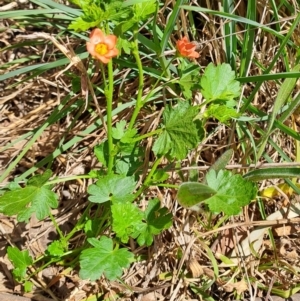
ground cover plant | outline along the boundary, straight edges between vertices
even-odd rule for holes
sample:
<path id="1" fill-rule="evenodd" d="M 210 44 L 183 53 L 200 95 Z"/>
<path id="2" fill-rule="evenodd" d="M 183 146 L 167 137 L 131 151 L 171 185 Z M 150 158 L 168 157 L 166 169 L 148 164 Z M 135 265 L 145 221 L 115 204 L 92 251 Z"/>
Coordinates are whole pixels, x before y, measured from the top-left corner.
<path id="1" fill-rule="evenodd" d="M 294 1 L 222 1 L 208 4 L 201 1 L 111 0 L 74 0 L 70 1 L 31 0 L 24 2 L 9 2 L 0 7 L 1 20 L 1 137 L 0 210 L 2 290 L 7 301 L 13 293 L 36 300 L 252 300 L 258 298 L 295 297 L 300 289 L 298 224 L 299 220 L 299 138 L 298 127 L 299 103 L 300 15 L 299 4 Z"/>

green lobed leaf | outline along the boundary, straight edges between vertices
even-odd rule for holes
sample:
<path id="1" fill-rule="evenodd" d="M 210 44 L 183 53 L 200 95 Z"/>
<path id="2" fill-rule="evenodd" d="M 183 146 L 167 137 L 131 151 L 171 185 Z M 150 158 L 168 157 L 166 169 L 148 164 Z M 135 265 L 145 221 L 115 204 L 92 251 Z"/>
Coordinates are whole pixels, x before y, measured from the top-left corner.
<path id="1" fill-rule="evenodd" d="M 205 113 L 205 116 L 209 118 L 215 118 L 221 122 L 225 124 L 228 124 L 228 121 L 232 119 L 233 118 L 237 118 L 241 115 L 235 109 L 227 107 L 229 106 L 216 104 L 211 104 L 208 108 Z"/>
<path id="2" fill-rule="evenodd" d="M 232 70 L 230 64 L 223 64 L 215 66 L 211 62 L 206 68 L 204 73 L 200 81 L 201 88 L 201 92 L 206 100 L 210 101 L 217 100 L 222 100 L 227 101 L 232 100 L 240 95 L 240 84 L 235 78 L 235 74 Z"/>
<path id="3" fill-rule="evenodd" d="M 97 236 L 98 231 L 100 226 L 101 226 L 102 219 L 101 218 L 97 218 L 95 219 L 89 219 L 85 222 L 84 227 L 84 231 L 87 237 L 93 237 Z"/>
<path id="4" fill-rule="evenodd" d="M 24 291 L 27 292 L 25 293 L 32 292 L 33 288 L 34 288 L 34 284 L 30 281 L 25 281 L 24 284 Z"/>
<path id="5" fill-rule="evenodd" d="M 64 244 L 60 241 L 56 241 L 58 240 L 54 241 L 47 247 L 47 248 L 46 252 L 47 254 L 55 257 L 59 257 L 63 255 L 65 252 L 65 248 Z"/>
<path id="6" fill-rule="evenodd" d="M 121 122 L 117 122 L 115 127 L 113 127 L 112 132 L 113 139 L 120 140 L 124 143 L 128 143 L 132 144 L 131 142 L 133 137 L 137 134 L 137 130 L 135 129 L 127 130 L 125 129 L 126 125 L 126 121 L 124 120 L 119 121 Z"/>
<path id="7" fill-rule="evenodd" d="M 51 208 L 57 208 L 58 204 L 58 196 L 47 187 L 43 186 L 41 187 L 29 186 L 24 187 L 26 188 L 21 188 L 6 192 L 5 194 L 0 197 L 0 211 L 6 215 L 10 216 L 18 214 L 18 221 L 28 221 L 32 213 L 35 213 L 37 218 L 41 220 L 48 216 Z"/>
<path id="8" fill-rule="evenodd" d="M 28 250 L 20 251 L 18 248 L 9 246 L 7 249 L 7 253 L 9 260 L 13 263 L 14 267 L 13 274 L 16 280 L 21 282 L 25 280 L 27 267 L 29 267 L 33 262 Z"/>
<path id="9" fill-rule="evenodd" d="M 116 173 L 129 176 L 133 175 L 137 176 L 139 174 L 138 170 L 144 163 L 143 161 L 145 149 L 138 143 L 127 142 L 129 143 L 123 143 L 123 139 L 124 140 L 128 139 L 129 142 L 131 138 L 126 134 L 132 133 L 137 131 L 135 130 L 131 131 L 126 131 L 120 142 L 117 145 L 118 151 L 118 155 L 116 156 L 115 169 Z"/>
<path id="10" fill-rule="evenodd" d="M 137 23 L 146 19 L 150 17 L 149 16 L 155 13 L 156 11 L 157 5 L 157 1 L 155 0 L 148 0 L 147 2 L 143 3 L 139 3 L 135 5 L 134 6 L 134 12 L 135 18 L 137 21 Z"/>
<path id="11" fill-rule="evenodd" d="M 95 146 L 94 150 L 94 154 L 95 154 L 99 162 L 103 164 L 106 168 L 107 167 L 108 157 L 109 157 L 108 142 L 106 139 L 105 141 L 100 144 Z"/>
<path id="12" fill-rule="evenodd" d="M 27 183 L 28 186 L 32 186 L 41 187 L 49 180 L 52 175 L 52 171 L 50 170 L 46 170 L 43 174 L 39 175 L 36 175 L 29 179 Z"/>
<path id="13" fill-rule="evenodd" d="M 162 169 L 156 169 L 151 179 L 151 182 L 154 183 L 158 183 L 166 181 L 169 177 L 169 174 Z"/>
<path id="14" fill-rule="evenodd" d="M 148 206 L 144 213 L 144 217 L 146 222 L 142 225 L 144 226 L 140 228 L 140 234 L 138 237 L 137 241 L 140 246 L 144 245 L 149 246 L 153 243 L 153 236 L 160 234 L 164 230 L 170 228 L 172 224 L 172 214 L 168 212 L 168 209 L 164 207 L 160 209 L 160 203 L 159 199 L 150 199 Z"/>
<path id="15" fill-rule="evenodd" d="M 193 88 L 195 85 L 195 83 L 193 81 L 192 75 L 187 75 L 185 76 L 180 78 L 178 83 L 179 83 L 180 86 L 184 97 L 188 100 L 192 99 L 193 93 Z"/>
<path id="16" fill-rule="evenodd" d="M 112 217 L 113 219 L 112 223 L 112 227 L 117 236 L 123 243 L 127 243 L 130 237 L 136 238 L 139 234 L 139 230 L 142 226 L 143 213 L 134 204 L 130 203 L 116 203 L 111 206 Z"/>
<path id="17" fill-rule="evenodd" d="M 188 64 L 183 60 L 178 68 L 179 72 L 179 78 L 180 76 L 178 83 L 180 86 L 183 94 L 186 99 L 192 99 L 193 91 L 197 90 L 199 87 L 199 79 L 200 67 L 195 65 L 196 64 L 188 63 Z"/>
<path id="18" fill-rule="evenodd" d="M 121 26 L 121 22 L 114 30 L 115 35 L 119 36 L 118 37 L 117 44 L 117 48 L 119 49 L 123 49 L 125 53 L 129 55 L 131 51 L 132 46 L 131 42 L 126 39 L 121 37 L 122 32 L 128 31 L 126 30 L 123 31 L 123 28 Z"/>
<path id="19" fill-rule="evenodd" d="M 243 179 L 242 175 L 237 174 L 233 174 L 226 170 L 220 170 L 217 174 L 215 170 L 211 170 L 207 173 L 206 178 L 207 184 L 216 191 L 216 194 L 209 198 L 204 201 L 208 206 L 211 212 L 219 212 L 223 211 L 226 215 L 235 215 L 240 213 L 241 207 L 247 205 L 256 197 L 257 189 L 255 185 L 251 182 L 247 180 Z"/>
<path id="20" fill-rule="evenodd" d="M 124 136 L 125 130 L 126 122 L 125 120 L 121 120 L 121 121 L 116 123 L 115 127 L 112 128 L 112 135 L 114 139 L 119 140 Z"/>
<path id="21" fill-rule="evenodd" d="M 198 112 L 198 107 L 192 106 L 187 102 L 180 102 L 175 108 L 171 107 L 166 107 L 163 114 L 163 122 L 164 126 L 161 133 L 158 138 L 155 142 L 153 146 L 153 150 L 156 155 L 169 155 L 173 158 L 181 159 L 185 158 L 189 150 L 197 146 L 198 142 L 200 141 L 198 125 L 194 120 Z"/>
<path id="22" fill-rule="evenodd" d="M 122 269 L 127 268 L 134 258 L 133 254 L 124 248 L 118 249 L 113 249 L 113 240 L 107 237 L 103 236 L 98 240 L 94 238 L 89 238 L 88 242 L 92 244 L 95 248 L 89 248 L 83 251 L 80 256 L 80 278 L 85 279 L 89 279 L 92 281 L 99 279 L 103 274 L 110 280 L 114 280 L 122 275 Z"/>
<path id="23" fill-rule="evenodd" d="M 181 184 L 178 190 L 177 195 L 176 197 L 179 204 L 184 207 L 193 210 L 198 211 L 201 205 L 200 204 L 209 198 L 217 193 L 215 190 L 208 186 L 207 185 L 195 182 L 186 182 Z"/>
<path id="24" fill-rule="evenodd" d="M 94 184 L 90 185 L 87 190 L 90 195 L 88 199 L 94 203 L 103 203 L 108 201 L 115 202 L 125 202 L 132 201 L 134 197 L 133 192 L 135 188 L 136 183 L 133 177 L 127 177 L 122 175 L 118 175 L 112 174 L 114 175 L 107 175 L 100 179 Z"/>
<path id="25" fill-rule="evenodd" d="M 81 16 L 77 18 L 70 24 L 68 28 L 77 31 L 85 31 L 92 27 L 96 27 L 100 25 L 105 26 L 105 22 L 116 21 L 120 22 L 121 20 L 126 19 L 129 15 L 129 9 L 122 7 L 122 1 L 113 1 L 111 2 L 102 2 L 100 6 L 99 3 L 93 3 L 89 2 L 85 3 L 81 3 L 81 5 L 83 12 Z"/>
<path id="26" fill-rule="evenodd" d="M 97 27 L 99 23 L 99 20 L 92 20 L 86 19 L 83 17 L 79 17 L 77 18 L 71 22 L 71 23 L 68 27 L 68 29 L 73 30 L 77 32 L 86 31 L 90 28 L 95 27 Z"/>

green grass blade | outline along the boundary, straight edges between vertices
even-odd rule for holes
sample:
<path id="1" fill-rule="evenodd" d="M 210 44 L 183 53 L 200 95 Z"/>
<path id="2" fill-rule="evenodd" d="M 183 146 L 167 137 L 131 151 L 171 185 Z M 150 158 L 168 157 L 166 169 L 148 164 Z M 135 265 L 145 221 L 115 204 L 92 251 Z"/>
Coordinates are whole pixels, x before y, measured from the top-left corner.
<path id="1" fill-rule="evenodd" d="M 234 15 L 227 13 L 208 9 L 201 7 L 182 5 L 184 6 L 181 6 L 182 9 L 189 10 L 197 12 L 202 12 L 214 15 L 221 17 L 238 22 L 247 24 L 257 28 L 260 28 L 267 32 L 268 32 L 282 40 L 284 40 L 285 36 L 281 34 L 269 27 L 254 21 L 250 20 L 246 18 Z M 289 42 L 290 45 L 295 46 L 290 40 Z M 296 21 L 295 19 L 294 24 Z M 298 19 L 298 17 L 295 18 Z"/>
<path id="2" fill-rule="evenodd" d="M 260 181 L 268 179 L 291 178 L 300 178 L 300 168 L 294 168 L 290 167 L 292 168 L 267 168 L 254 170 L 249 172 L 243 176 L 244 178 L 249 180 L 252 181 Z"/>
<path id="3" fill-rule="evenodd" d="M 235 58 L 237 46 L 237 40 L 235 28 L 236 26 L 235 20 L 230 22 L 225 22 L 224 26 L 224 30 L 225 38 L 224 38 L 226 54 L 226 60 L 231 66 L 233 70 L 236 70 L 236 60 Z M 224 5 L 224 12 L 229 14 L 233 14 L 234 5 L 234 1 L 230 0 L 224 0 L 223 7 Z"/>
<path id="4" fill-rule="evenodd" d="M 295 86 L 297 79 L 293 78 L 287 78 L 289 79 L 285 79 L 279 91 L 274 104 L 274 107 L 268 121 L 267 129 L 265 134 L 262 138 L 258 151 L 257 155 L 258 159 L 259 159 L 264 151 L 269 137 L 272 131 L 274 122 L 276 117 L 283 106 L 287 101 L 289 97 Z M 296 72 L 300 70 L 300 65 L 298 65 L 294 67 L 292 71 Z M 290 116 L 286 115 L 284 116 L 287 118 Z M 292 113 L 291 109 L 288 111 Z"/>
<path id="5" fill-rule="evenodd" d="M 18 182 L 24 180 L 40 168 L 41 168 L 50 162 L 51 162 L 57 157 L 79 142 L 82 141 L 83 137 L 87 136 L 100 127 L 101 127 L 102 123 L 100 119 L 96 118 L 96 121 L 91 125 L 81 132 L 80 135 L 75 136 L 70 140 L 58 148 L 51 154 L 45 158 L 43 159 L 34 166 L 15 179 L 15 182 Z M 135 100 L 130 102 L 122 104 L 113 111 L 113 116 L 121 112 L 127 108 L 132 106 L 135 105 L 136 101 Z M 104 116 L 104 120 L 106 120 L 106 116 Z"/>
<path id="6" fill-rule="evenodd" d="M 280 46 L 277 52 L 274 56 L 272 60 L 267 69 L 262 72 L 265 74 L 271 73 L 270 72 L 280 56 L 284 50 L 289 41 L 291 36 L 298 25 L 300 21 L 300 12 L 295 19 L 289 30 L 287 34 L 280 44 Z M 251 94 L 245 102 L 242 107 L 240 111 L 241 113 L 245 112 L 245 111 L 254 98 L 256 94 L 260 88 L 263 82 L 261 82 L 256 85 Z"/>
<path id="7" fill-rule="evenodd" d="M 30 1 L 42 7 L 50 7 L 58 9 L 62 12 L 63 12 L 70 15 L 78 16 L 82 15 L 82 14 L 81 10 L 73 8 L 50 0 L 32 0 Z"/>
<path id="8" fill-rule="evenodd" d="M 70 61 L 68 58 L 64 58 L 48 63 L 37 64 L 35 65 L 29 66 L 12 71 L 6 74 L 0 75 L 0 81 L 2 81 L 15 76 L 33 71 L 42 72 L 40 73 L 47 71 L 47 70 L 59 67 L 66 65 L 70 63 Z M 83 59 L 87 58 L 89 54 L 86 52 L 77 55 L 82 59 Z"/>
<path id="9" fill-rule="evenodd" d="M 7 18 L 14 19 L 25 19 L 25 17 L 30 16 L 44 15 L 49 17 L 51 18 L 52 16 L 50 15 L 60 14 L 62 13 L 61 10 L 57 9 L 38 9 L 34 10 L 18 10 L 14 11 L 2 12 L 0 14 L 0 18 L 3 19 L 9 19 Z"/>
<path id="10" fill-rule="evenodd" d="M 24 148 L 13 162 L 12 161 L 8 167 L 7 167 L 3 173 L 0 178 L 0 184 L 16 166 L 35 142 L 42 134 L 48 126 L 56 122 L 60 119 L 66 116 L 67 113 L 70 113 L 70 108 L 72 108 L 72 110 L 77 109 L 77 106 L 69 107 L 67 108 L 67 112 L 66 110 L 60 111 L 69 100 L 71 96 L 67 96 L 63 101 L 52 113 L 47 119 L 43 125 L 34 131 L 33 130 L 33 135 L 29 142 L 28 142 Z"/>
<path id="11" fill-rule="evenodd" d="M 173 31 L 180 11 L 180 6 L 187 2 L 187 0 L 177 0 L 167 24 L 166 25 L 162 39 L 161 44 L 161 53 L 163 53 L 164 52 L 169 41 L 170 36 Z"/>
<path id="12" fill-rule="evenodd" d="M 262 82 L 271 80 L 275 80 L 287 78 L 299 78 L 299 72 L 295 72 L 291 71 L 290 72 L 286 72 L 273 74 L 266 74 L 254 76 L 244 77 L 240 77 L 235 80 L 237 80 L 241 83 L 258 82 Z"/>
<path id="13" fill-rule="evenodd" d="M 246 76 L 248 72 L 252 60 L 254 41 L 256 32 L 254 29 L 257 27 L 250 24 L 246 24 L 246 30 L 242 43 L 241 63 L 240 70 L 240 75 L 242 76 Z M 253 22 L 255 22 L 256 18 L 256 1 L 254 0 L 249 0 L 247 4 L 247 15 L 246 13 L 247 18 Z"/>

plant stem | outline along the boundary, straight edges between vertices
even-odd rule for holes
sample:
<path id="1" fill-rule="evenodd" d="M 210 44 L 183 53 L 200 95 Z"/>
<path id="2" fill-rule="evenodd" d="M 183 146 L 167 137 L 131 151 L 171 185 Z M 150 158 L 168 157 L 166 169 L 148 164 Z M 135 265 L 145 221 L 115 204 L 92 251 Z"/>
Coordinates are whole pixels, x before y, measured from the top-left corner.
<path id="1" fill-rule="evenodd" d="M 89 212 L 91 208 L 94 204 L 90 202 L 89 202 L 88 206 L 87 206 L 82 215 L 79 219 L 75 226 L 65 238 L 66 241 L 69 241 L 76 232 L 83 228 L 86 221 L 86 218 L 89 213 Z"/>
<path id="2" fill-rule="evenodd" d="M 149 187 L 151 183 L 151 179 L 157 168 L 161 161 L 163 157 L 160 157 L 156 159 L 156 160 L 152 166 L 152 167 L 144 182 L 140 188 L 135 194 L 135 198 L 136 198 L 142 194 L 144 190 L 148 188 Z"/>
<path id="3" fill-rule="evenodd" d="M 78 175 L 74 176 L 70 176 L 58 178 L 56 178 L 47 182 L 45 185 L 45 186 L 47 185 L 51 185 L 59 183 L 64 183 L 68 181 L 84 179 L 92 179 L 95 177 L 88 175 Z"/>
<path id="4" fill-rule="evenodd" d="M 179 185 L 169 184 L 156 184 L 156 186 L 161 187 L 170 188 L 179 189 Z"/>
<path id="5" fill-rule="evenodd" d="M 51 213 L 50 211 L 49 216 L 52 222 L 55 227 L 58 234 L 59 234 L 61 242 L 62 241 L 66 241 L 66 239 L 60 229 L 55 219 Z"/>
<path id="6" fill-rule="evenodd" d="M 149 137 L 153 136 L 162 132 L 164 130 L 162 129 L 158 129 L 156 130 L 143 135 L 139 136 L 136 138 L 132 139 L 132 143 L 134 143 L 142 140 Z"/>
<path id="7" fill-rule="evenodd" d="M 142 108 L 144 103 L 142 99 L 142 97 L 144 85 L 143 68 L 138 48 L 138 41 L 137 34 L 138 36 L 138 31 L 136 28 L 134 31 L 133 54 L 137 63 L 139 80 L 138 91 L 137 99 L 135 108 L 128 127 L 129 130 L 133 128 L 136 119 L 139 113 L 141 108 Z"/>
<path id="8" fill-rule="evenodd" d="M 108 64 L 108 85 L 105 90 L 105 95 L 107 103 L 107 129 L 108 149 L 109 154 L 108 163 L 108 174 L 112 173 L 113 166 L 114 160 L 114 154 L 113 150 L 114 146 L 113 144 L 112 129 L 112 114 L 113 94 L 113 72 L 112 59 Z"/>

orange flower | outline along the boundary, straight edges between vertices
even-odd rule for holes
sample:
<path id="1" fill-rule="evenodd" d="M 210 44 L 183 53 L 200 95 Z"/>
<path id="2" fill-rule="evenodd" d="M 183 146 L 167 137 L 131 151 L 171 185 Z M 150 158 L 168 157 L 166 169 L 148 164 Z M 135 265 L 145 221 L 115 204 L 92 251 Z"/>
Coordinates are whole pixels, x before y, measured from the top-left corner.
<path id="1" fill-rule="evenodd" d="M 182 39 L 177 41 L 176 45 L 179 53 L 180 53 L 181 56 L 191 58 L 197 58 L 200 56 L 198 52 L 195 51 L 196 47 L 197 46 L 193 43 L 189 42 L 188 41 L 187 37 L 183 37 Z"/>
<path id="2" fill-rule="evenodd" d="M 109 35 L 105 36 L 103 32 L 98 28 L 94 28 L 96 29 L 93 29 L 90 35 L 90 41 L 86 43 L 87 49 L 87 50 L 94 58 L 99 60 L 103 63 L 106 64 L 110 61 L 112 57 L 114 57 L 118 55 L 118 49 L 115 47 L 117 42 L 117 37 L 114 35 Z"/>

